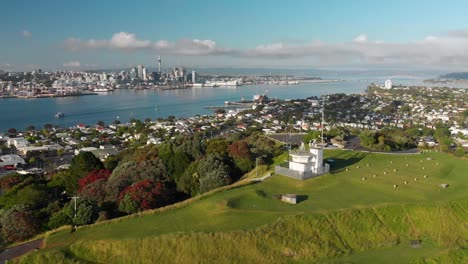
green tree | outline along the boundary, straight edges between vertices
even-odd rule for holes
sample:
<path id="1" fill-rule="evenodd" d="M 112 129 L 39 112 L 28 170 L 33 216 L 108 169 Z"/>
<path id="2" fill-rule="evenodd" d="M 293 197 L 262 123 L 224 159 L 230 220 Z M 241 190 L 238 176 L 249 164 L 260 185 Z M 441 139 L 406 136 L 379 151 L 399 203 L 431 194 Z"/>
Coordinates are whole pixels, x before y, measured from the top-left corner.
<path id="1" fill-rule="evenodd" d="M 70 195 L 76 192 L 78 188 L 78 180 L 86 175 L 93 170 L 103 169 L 104 167 L 101 161 L 97 158 L 90 152 L 81 152 L 71 160 L 70 167 L 68 172 L 68 176 L 64 180 L 66 190 Z"/>
<path id="2" fill-rule="evenodd" d="M 67 215 L 63 210 L 61 211 L 60 211 L 53 213 L 48 222 L 48 224 L 47 224 L 50 229 L 54 229 L 62 226 L 72 224 L 72 221 L 69 215 Z"/>
<path id="3" fill-rule="evenodd" d="M 230 170 L 228 165 L 223 162 L 218 156 L 213 155 L 209 155 L 205 160 L 201 161 L 198 167 L 198 171 L 200 187 L 200 192 L 202 193 L 207 192 L 213 189 L 227 185 L 231 183 Z"/>
<path id="4" fill-rule="evenodd" d="M 455 156 L 459 157 L 463 157 L 465 155 L 465 151 L 462 145 L 460 144 L 458 144 L 455 150 Z"/>
<path id="5" fill-rule="evenodd" d="M 220 138 L 215 138 L 217 139 L 213 139 L 208 142 L 206 152 L 207 155 L 216 155 L 220 157 L 225 158 L 228 154 L 228 146 L 229 146 L 228 142 L 224 139 Z"/>
<path id="6" fill-rule="evenodd" d="M 375 143 L 375 132 L 374 132 L 370 130 L 363 130 L 359 136 L 361 143 L 362 146 L 368 147 L 372 147 Z"/>
<path id="7" fill-rule="evenodd" d="M 2 230 L 1 231 L 4 239 L 9 242 L 20 241 L 31 237 L 36 234 L 39 230 L 32 212 L 27 206 L 21 205 L 17 205 L 3 213 L 0 222 L 2 226 Z"/>
<path id="8" fill-rule="evenodd" d="M 315 140 L 320 141 L 321 136 L 321 132 L 319 131 L 310 131 L 303 137 L 303 141 L 306 145 L 307 144 L 312 141 L 313 142 Z"/>
<path id="9" fill-rule="evenodd" d="M 76 212 L 76 216 L 75 218 L 74 201 L 71 201 L 68 205 L 63 208 L 64 212 L 71 220 L 74 225 L 85 225 L 93 223 L 97 220 L 98 216 L 98 209 L 97 204 L 93 202 L 85 199 L 79 199 L 75 202 L 77 203 Z"/>
<path id="10" fill-rule="evenodd" d="M 198 167 L 201 161 L 197 161 L 190 164 L 190 165 L 178 179 L 176 179 L 177 189 L 178 190 L 187 194 L 189 194 L 193 197 L 199 194 L 199 187 L 200 185 L 199 180 Z"/>
<path id="11" fill-rule="evenodd" d="M 159 156 L 166 168 L 169 177 L 173 179 L 177 179 L 185 170 L 189 166 L 191 161 L 190 157 L 186 153 L 176 150 L 175 146 L 171 143 L 166 143 L 159 146 Z"/>

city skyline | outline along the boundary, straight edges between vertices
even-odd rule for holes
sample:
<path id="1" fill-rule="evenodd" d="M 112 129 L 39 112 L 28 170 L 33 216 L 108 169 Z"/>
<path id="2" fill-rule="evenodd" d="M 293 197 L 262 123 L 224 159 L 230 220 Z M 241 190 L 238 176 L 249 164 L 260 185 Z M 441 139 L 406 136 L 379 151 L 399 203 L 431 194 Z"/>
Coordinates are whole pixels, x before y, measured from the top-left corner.
<path id="1" fill-rule="evenodd" d="M 23 1 L 9 2 L 2 5 L 5 10 L 4 18 L 8 26 L 1 29 L 2 39 L 0 43 L 0 71 L 26 71 L 40 68 L 54 70 L 61 69 L 78 70 L 104 68 L 123 68 L 141 64 L 157 68 L 157 56 L 164 56 L 164 65 L 183 65 L 189 68 L 212 67 L 286 67 L 323 68 L 397 69 L 401 68 L 463 70 L 468 69 L 468 33 L 463 12 L 468 4 L 461 1 L 452 1 L 445 3 L 434 1 L 391 2 L 359 1 L 348 3 L 341 1 L 314 2 L 310 1 L 296 1 L 292 3 L 277 1 L 240 1 L 232 2 L 206 1 L 142 1 L 137 5 L 124 1 L 86 1 L 63 3 Z M 444 18 L 450 13 L 450 20 Z"/>

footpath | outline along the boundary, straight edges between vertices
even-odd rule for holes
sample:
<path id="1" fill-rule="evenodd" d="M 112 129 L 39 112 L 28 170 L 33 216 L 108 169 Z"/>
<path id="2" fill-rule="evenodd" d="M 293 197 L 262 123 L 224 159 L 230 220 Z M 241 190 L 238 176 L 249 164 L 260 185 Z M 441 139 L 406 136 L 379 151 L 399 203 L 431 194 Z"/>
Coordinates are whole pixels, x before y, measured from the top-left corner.
<path id="1" fill-rule="evenodd" d="M 20 245 L 5 249 L 4 251 L 0 253 L 0 264 L 8 263 L 8 261 L 21 256 L 34 250 L 36 250 L 42 247 L 43 241 L 42 239 L 38 239 L 30 242 L 25 243 Z"/>

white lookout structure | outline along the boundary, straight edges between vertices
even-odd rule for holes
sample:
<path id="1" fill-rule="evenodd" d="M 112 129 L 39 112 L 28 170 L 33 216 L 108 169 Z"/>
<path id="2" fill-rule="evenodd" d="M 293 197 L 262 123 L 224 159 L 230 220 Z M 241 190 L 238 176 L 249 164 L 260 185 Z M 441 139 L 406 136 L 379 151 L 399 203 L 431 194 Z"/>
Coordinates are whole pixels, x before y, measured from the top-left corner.
<path id="1" fill-rule="evenodd" d="M 303 142 L 299 150 L 289 152 L 290 160 L 287 166 L 284 164 L 275 167 L 275 173 L 296 179 L 304 180 L 318 176 L 329 172 L 329 164 L 323 164 L 323 150 L 322 146 L 318 145 L 314 139 L 315 142 L 309 143 L 310 147 L 310 151 L 306 151 Z"/>

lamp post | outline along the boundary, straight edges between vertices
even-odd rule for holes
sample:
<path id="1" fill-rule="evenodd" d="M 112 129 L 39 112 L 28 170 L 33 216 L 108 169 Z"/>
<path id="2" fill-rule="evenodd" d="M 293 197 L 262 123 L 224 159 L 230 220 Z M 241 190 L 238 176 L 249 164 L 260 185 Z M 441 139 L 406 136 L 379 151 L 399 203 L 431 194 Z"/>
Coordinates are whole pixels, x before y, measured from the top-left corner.
<path id="1" fill-rule="evenodd" d="M 77 199 L 81 198 L 77 196 L 72 196 L 74 197 L 69 197 L 74 200 L 74 218 L 76 218 L 77 214 Z"/>

